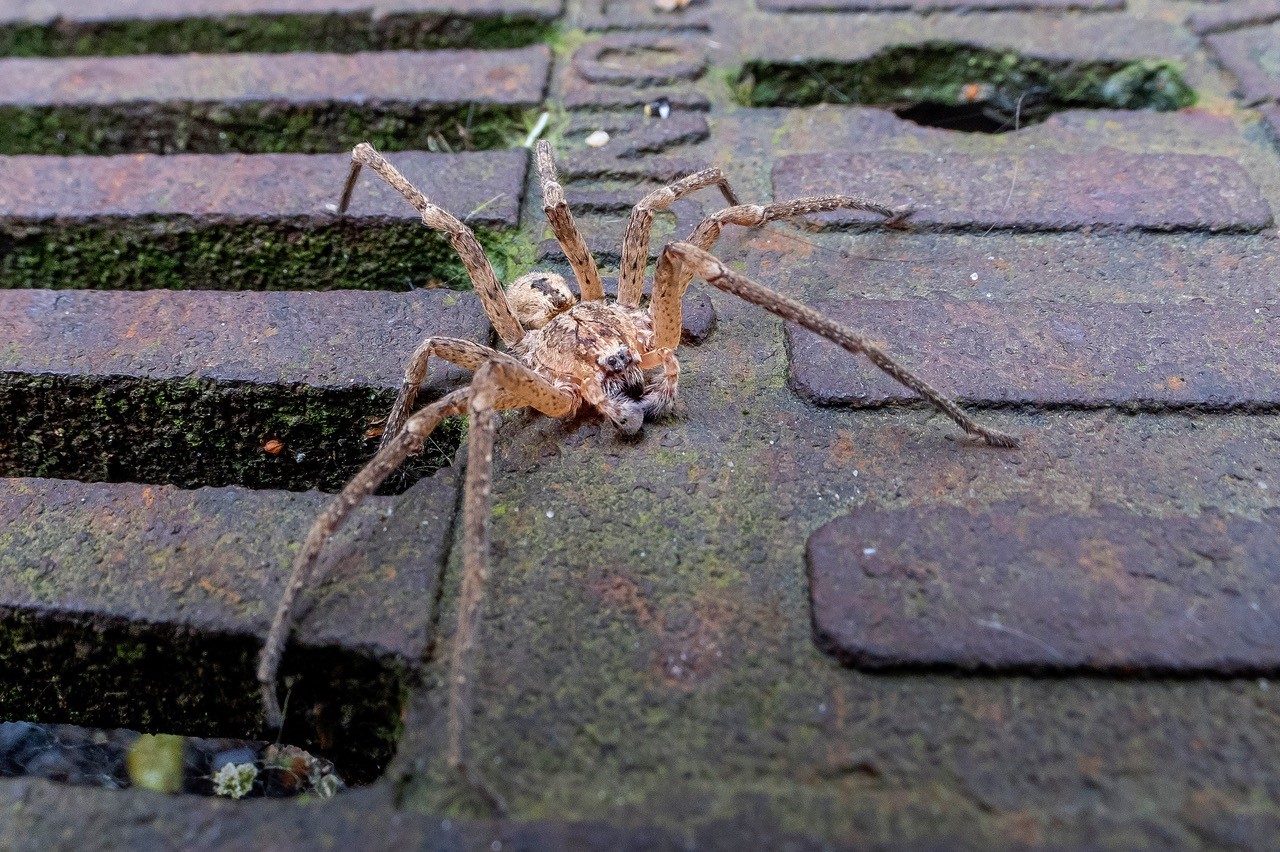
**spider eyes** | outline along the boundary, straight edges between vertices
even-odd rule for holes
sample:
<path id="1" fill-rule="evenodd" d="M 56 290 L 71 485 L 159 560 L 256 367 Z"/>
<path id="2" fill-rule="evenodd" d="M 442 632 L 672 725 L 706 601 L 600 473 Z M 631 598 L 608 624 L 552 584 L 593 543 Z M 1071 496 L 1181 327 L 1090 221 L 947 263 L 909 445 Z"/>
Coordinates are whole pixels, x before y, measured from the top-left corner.
<path id="1" fill-rule="evenodd" d="M 623 347 L 609 354 L 600 356 L 597 360 L 598 365 L 609 373 L 620 373 L 625 371 L 635 364 L 636 358 L 628 348 Z"/>

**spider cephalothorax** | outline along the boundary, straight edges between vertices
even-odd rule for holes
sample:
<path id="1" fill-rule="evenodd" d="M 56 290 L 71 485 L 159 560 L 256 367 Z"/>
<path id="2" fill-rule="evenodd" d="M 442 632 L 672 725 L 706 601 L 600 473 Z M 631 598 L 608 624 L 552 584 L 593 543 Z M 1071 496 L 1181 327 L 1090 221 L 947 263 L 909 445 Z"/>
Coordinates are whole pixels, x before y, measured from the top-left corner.
<path id="1" fill-rule="evenodd" d="M 674 352 L 680 342 L 683 295 L 694 277 L 758 305 L 872 361 L 879 368 L 938 407 L 966 431 L 995 446 L 1016 447 L 1015 438 L 976 423 L 955 404 L 861 336 L 797 302 L 725 267 L 708 252 L 726 224 L 751 226 L 808 213 L 848 208 L 877 212 L 892 226 L 910 214 L 863 198 L 834 195 L 763 205 L 740 205 L 719 168 L 700 171 L 645 196 L 633 210 L 624 236 L 616 301 L 606 301 L 595 262 L 573 220 L 557 177 L 550 147 L 542 141 L 536 152 L 546 215 L 574 273 L 580 294 L 576 298 L 560 274 L 545 272 L 526 274 L 503 289 L 470 228 L 430 201 L 366 143 L 357 146 L 338 212 L 345 212 L 362 166 L 371 168 L 419 211 L 425 224 L 446 234 L 466 267 L 476 293 L 507 352 L 455 338 L 427 338 L 411 356 L 399 394 L 387 421 L 380 450 L 314 522 L 298 554 L 261 655 L 258 671 L 268 723 L 277 728 L 282 722 L 275 681 L 297 596 L 306 585 L 326 540 L 364 498 L 373 492 L 408 456 L 420 452 L 428 435 L 446 416 L 471 415 L 463 513 L 463 580 L 450 666 L 447 751 L 449 763 L 499 810 L 502 801 L 467 768 L 464 745 L 471 690 L 471 658 L 490 547 L 489 522 L 495 412 L 526 407 L 563 419 L 587 406 L 599 412 L 625 434 L 639 433 L 644 421 L 666 413 L 676 398 L 680 368 Z M 653 214 L 692 191 L 717 186 L 730 205 L 703 220 L 685 241 L 667 244 L 658 258 L 650 304 L 641 307 Z M 411 414 L 433 355 L 474 371 L 473 381 Z"/>

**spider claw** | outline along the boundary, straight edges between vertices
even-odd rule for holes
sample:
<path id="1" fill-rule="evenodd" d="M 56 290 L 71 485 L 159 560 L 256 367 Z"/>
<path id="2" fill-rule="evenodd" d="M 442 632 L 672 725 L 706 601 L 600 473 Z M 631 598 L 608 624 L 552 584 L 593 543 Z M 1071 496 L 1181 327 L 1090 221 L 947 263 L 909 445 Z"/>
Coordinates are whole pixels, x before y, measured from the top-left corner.
<path id="1" fill-rule="evenodd" d="M 1011 448 L 1015 449 L 1020 447 L 1020 443 L 1018 438 L 1012 435 L 994 430 L 986 430 L 980 435 L 989 446 L 1004 448 Z"/>

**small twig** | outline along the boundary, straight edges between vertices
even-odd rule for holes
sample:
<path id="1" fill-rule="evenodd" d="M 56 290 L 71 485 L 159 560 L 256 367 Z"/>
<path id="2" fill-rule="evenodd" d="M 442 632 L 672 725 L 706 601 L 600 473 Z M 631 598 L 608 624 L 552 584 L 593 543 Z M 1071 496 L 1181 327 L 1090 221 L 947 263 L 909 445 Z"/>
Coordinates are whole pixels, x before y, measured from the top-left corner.
<path id="1" fill-rule="evenodd" d="M 548 125 L 550 118 L 550 111 L 545 111 L 540 114 L 538 119 L 526 137 L 522 145 L 526 149 L 532 148 L 535 143 L 545 130 Z"/>

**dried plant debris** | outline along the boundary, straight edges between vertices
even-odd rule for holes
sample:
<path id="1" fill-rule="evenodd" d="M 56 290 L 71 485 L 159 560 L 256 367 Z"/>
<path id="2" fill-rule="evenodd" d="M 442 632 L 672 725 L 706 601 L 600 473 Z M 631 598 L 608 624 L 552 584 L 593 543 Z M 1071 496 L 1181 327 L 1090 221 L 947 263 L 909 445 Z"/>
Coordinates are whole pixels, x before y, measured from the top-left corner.
<path id="1" fill-rule="evenodd" d="M 331 763 L 293 746 L 235 739 L 202 739 L 163 734 L 143 734 L 125 729 L 98 729 L 67 725 L 50 725 L 27 722 L 4 722 L 0 724 L 0 777 L 40 777 L 71 784 L 119 789 L 139 787 L 159 792 L 225 796 L 229 798 L 289 797 L 307 794 L 328 799 L 345 786 Z"/>

